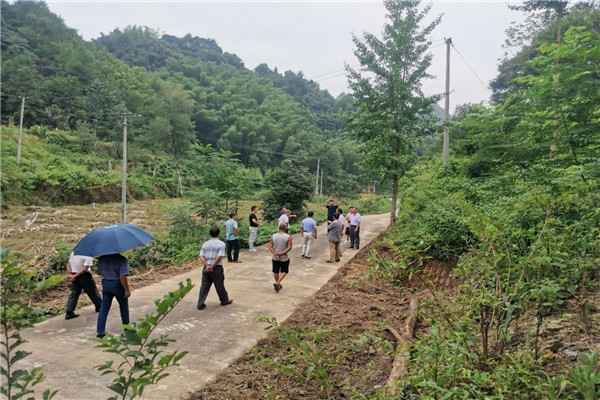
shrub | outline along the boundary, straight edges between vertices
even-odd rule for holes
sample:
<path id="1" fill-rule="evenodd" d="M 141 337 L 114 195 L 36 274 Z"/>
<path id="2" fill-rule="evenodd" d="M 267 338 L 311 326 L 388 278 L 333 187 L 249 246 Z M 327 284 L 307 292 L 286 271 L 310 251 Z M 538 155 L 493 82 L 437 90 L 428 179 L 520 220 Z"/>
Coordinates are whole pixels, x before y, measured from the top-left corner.
<path id="1" fill-rule="evenodd" d="M 304 217 L 304 210 L 305 202 L 310 199 L 313 191 L 313 184 L 307 169 L 294 165 L 291 161 L 286 160 L 277 168 L 269 172 L 266 178 L 266 186 L 270 189 L 264 199 L 264 203 L 263 210 L 265 219 L 270 220 L 275 220 L 281 207 L 285 206 L 300 218 Z"/>

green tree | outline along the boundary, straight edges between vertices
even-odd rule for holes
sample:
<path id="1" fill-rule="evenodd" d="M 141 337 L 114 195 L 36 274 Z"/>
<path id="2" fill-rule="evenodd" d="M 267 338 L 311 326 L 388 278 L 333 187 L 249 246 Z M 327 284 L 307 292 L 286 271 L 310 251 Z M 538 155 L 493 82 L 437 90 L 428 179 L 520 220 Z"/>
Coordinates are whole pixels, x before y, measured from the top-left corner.
<path id="1" fill-rule="evenodd" d="M 362 38 L 352 36 L 356 48 L 354 52 L 361 66 L 359 70 L 347 66 L 349 83 L 356 99 L 357 112 L 349 118 L 349 126 L 359 140 L 366 145 L 360 148 L 363 152 L 362 167 L 371 176 L 383 176 L 393 180 L 391 224 L 395 224 L 398 193 L 398 179 L 409 167 L 414 160 L 420 138 L 430 135 L 437 130 L 431 106 L 435 103 L 437 96 L 426 97 L 422 91 L 422 81 L 431 76 L 426 72 L 431 63 L 432 56 L 428 51 L 431 44 L 428 37 L 440 21 L 439 16 L 424 27 L 420 26 L 432 6 L 427 6 L 420 10 L 420 0 L 385 2 L 388 21 L 385 25 L 382 40 L 370 33 L 364 33 Z"/>
<path id="2" fill-rule="evenodd" d="M 273 220 L 277 218 L 278 211 L 285 206 L 301 218 L 304 214 L 304 210 L 305 202 L 310 199 L 314 190 L 312 178 L 307 169 L 298 166 L 287 159 L 278 167 L 268 173 L 265 182 L 266 186 L 269 190 L 264 199 L 264 215 L 266 219 Z"/>

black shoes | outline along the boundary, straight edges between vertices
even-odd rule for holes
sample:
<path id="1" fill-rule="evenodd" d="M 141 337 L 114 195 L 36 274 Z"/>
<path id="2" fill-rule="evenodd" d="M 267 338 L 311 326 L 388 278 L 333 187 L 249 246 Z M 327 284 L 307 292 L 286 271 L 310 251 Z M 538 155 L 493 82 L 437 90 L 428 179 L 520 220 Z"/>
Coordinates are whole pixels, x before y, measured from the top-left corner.
<path id="1" fill-rule="evenodd" d="M 79 317 L 79 314 L 71 313 L 67 313 L 65 316 L 65 320 L 68 320 Z"/>
<path id="2" fill-rule="evenodd" d="M 306 256 L 303 258 L 307 259 L 311 259 L 311 257 L 310 256 Z"/>
<path id="3" fill-rule="evenodd" d="M 330 263 L 334 263 L 334 261 L 332 260 L 328 260 L 325 262 Z"/>
<path id="4" fill-rule="evenodd" d="M 197 309 L 200 310 L 202 310 L 206 308 L 206 304 L 202 303 L 204 304 L 201 304 L 197 305 Z"/>
<path id="5" fill-rule="evenodd" d="M 340 262 L 341 260 L 340 259 L 336 259 L 335 262 Z"/>
<path id="6" fill-rule="evenodd" d="M 233 303 L 233 299 L 229 299 L 227 302 L 223 303 L 221 303 L 221 306 L 224 306 L 229 305 Z"/>

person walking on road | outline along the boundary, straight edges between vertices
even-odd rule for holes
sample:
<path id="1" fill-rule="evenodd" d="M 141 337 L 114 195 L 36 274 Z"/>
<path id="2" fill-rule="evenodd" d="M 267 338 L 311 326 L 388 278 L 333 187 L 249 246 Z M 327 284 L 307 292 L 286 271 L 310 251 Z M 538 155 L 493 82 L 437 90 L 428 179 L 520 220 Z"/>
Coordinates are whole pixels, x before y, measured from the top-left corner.
<path id="1" fill-rule="evenodd" d="M 339 218 L 339 214 L 336 213 L 333 220 L 328 227 L 328 233 L 329 247 L 330 259 L 326 262 L 331 263 L 340 261 L 342 255 L 340 243 L 344 226 L 342 222 Z"/>
<path id="2" fill-rule="evenodd" d="M 89 269 L 93 264 L 93 257 L 75 255 L 72 251 L 67 265 L 67 271 L 69 275 L 67 279 L 71 282 L 71 292 L 68 298 L 65 315 L 66 320 L 80 316 L 74 312 L 76 308 L 80 294 L 83 290 L 95 306 L 96 312 L 99 312 L 101 307 L 101 297 Z"/>
<path id="3" fill-rule="evenodd" d="M 335 200 L 331 199 L 327 202 L 326 201 L 324 205 L 327 209 L 327 222 L 328 224 L 332 222 L 334 218 L 334 214 L 335 214 L 339 206 L 340 205 L 335 204 Z"/>
<path id="4" fill-rule="evenodd" d="M 317 239 L 317 224 L 313 217 L 315 212 L 309 211 L 306 218 L 301 223 L 302 230 L 303 244 L 301 254 L 301 258 L 311 259 L 310 254 L 310 249 L 313 241 Z"/>
<path id="5" fill-rule="evenodd" d="M 262 226 L 262 223 L 258 219 L 256 214 L 258 210 L 256 206 L 251 206 L 251 213 L 249 216 L 249 222 L 250 226 L 249 230 L 250 232 L 248 241 L 249 243 L 249 251 L 258 251 L 254 246 L 257 236 L 259 226 Z"/>
<path id="6" fill-rule="evenodd" d="M 280 224 L 278 233 L 272 235 L 269 245 L 269 249 L 272 254 L 272 269 L 275 282 L 273 285 L 275 291 L 279 292 L 282 288 L 281 282 L 289 272 L 289 267 L 290 261 L 288 253 L 292 248 L 292 236 L 287 233 L 287 226 L 284 224 Z"/>
<path id="7" fill-rule="evenodd" d="M 221 306 L 230 305 L 233 301 L 229 297 L 224 285 L 224 271 L 222 261 L 225 251 L 225 244 L 220 239 L 220 229 L 216 227 L 212 227 L 209 232 L 211 238 L 202 245 L 199 255 L 200 262 L 203 264 L 202 281 L 197 304 L 197 310 L 203 310 L 206 306 L 205 302 L 211 287 L 214 283 L 220 302 Z"/>
<path id="8" fill-rule="evenodd" d="M 97 268 L 102 277 L 102 301 L 97 322 L 97 337 L 101 338 L 106 335 L 106 324 L 113 298 L 116 298 L 119 305 L 122 325 L 129 325 L 129 312 L 128 299 L 131 295 L 128 283 L 128 278 L 129 272 L 126 258 L 120 254 L 101 255 L 98 260 Z"/>
<path id="9" fill-rule="evenodd" d="M 229 262 L 236 263 L 242 262 L 238 260 L 240 247 L 239 245 L 238 232 L 238 223 L 237 221 L 238 217 L 237 213 L 233 212 L 229 214 L 229 218 L 222 227 L 226 229 L 227 253 L 227 258 Z"/>
<path id="10" fill-rule="evenodd" d="M 360 245 L 360 229 L 361 217 L 356 207 L 351 208 L 352 213 L 350 219 L 350 237 L 351 235 L 350 248 L 358 250 Z"/>

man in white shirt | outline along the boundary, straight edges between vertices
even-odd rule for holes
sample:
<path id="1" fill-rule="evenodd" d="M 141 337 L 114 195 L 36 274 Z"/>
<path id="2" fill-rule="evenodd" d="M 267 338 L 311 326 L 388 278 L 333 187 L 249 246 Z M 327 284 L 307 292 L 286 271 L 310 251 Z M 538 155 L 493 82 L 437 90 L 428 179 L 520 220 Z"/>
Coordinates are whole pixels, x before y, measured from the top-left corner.
<path id="1" fill-rule="evenodd" d="M 301 258 L 311 259 L 310 254 L 310 250 L 312 243 L 317 237 L 317 224 L 313 217 L 315 212 L 309 211 L 306 218 L 301 223 L 303 243 L 302 248 L 301 254 Z"/>
<path id="2" fill-rule="evenodd" d="M 361 217 L 358 212 L 356 207 L 352 207 L 351 210 L 352 213 L 350 219 L 350 248 L 358 250 L 360 243 L 360 234 L 359 236 Z"/>
<path id="3" fill-rule="evenodd" d="M 206 308 L 205 302 L 211 287 L 214 283 L 221 305 L 224 306 L 231 304 L 234 300 L 230 299 L 224 285 L 224 271 L 222 263 L 222 259 L 225 253 L 225 243 L 219 240 L 220 234 L 220 229 L 216 227 L 212 227 L 209 232 L 211 239 L 205 242 L 202 246 L 199 255 L 199 259 L 203 266 L 202 281 L 197 304 L 197 309 L 202 310 Z"/>
<path id="4" fill-rule="evenodd" d="M 69 275 L 67 279 L 71 282 L 71 292 L 67 302 L 65 318 L 67 320 L 80 316 L 74 312 L 76 308 L 82 289 L 86 293 L 95 306 L 96 312 L 99 312 L 102 301 L 94 280 L 89 270 L 93 263 L 93 257 L 75 255 L 72 251 L 67 265 L 67 271 Z"/>
<path id="5" fill-rule="evenodd" d="M 291 215 L 291 211 L 288 209 L 286 209 L 284 214 L 283 214 L 279 217 L 277 221 L 278 225 L 285 224 L 288 229 L 289 227 L 289 220 Z"/>

